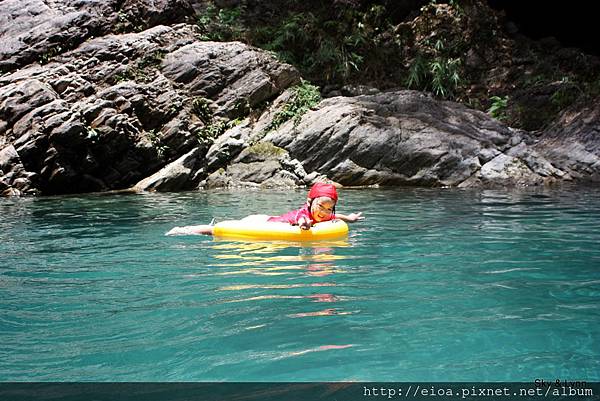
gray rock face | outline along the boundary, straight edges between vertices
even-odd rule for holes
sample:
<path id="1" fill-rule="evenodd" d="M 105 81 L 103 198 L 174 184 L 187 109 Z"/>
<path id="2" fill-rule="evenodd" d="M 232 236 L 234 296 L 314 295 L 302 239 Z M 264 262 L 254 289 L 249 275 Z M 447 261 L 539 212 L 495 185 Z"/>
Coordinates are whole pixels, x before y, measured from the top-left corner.
<path id="1" fill-rule="evenodd" d="M 276 99 L 268 109 L 264 111 L 258 120 L 251 123 L 249 118 L 217 138 L 206 154 L 205 166 L 209 176 L 199 184 L 201 188 L 227 187 L 231 188 L 250 187 L 279 187 L 286 188 L 309 185 L 318 180 L 324 180 L 325 176 L 317 172 L 307 173 L 299 160 L 291 158 L 287 151 L 267 141 L 262 140 L 277 112 L 282 109 L 291 96 L 290 90 L 286 90 Z"/>
<path id="2" fill-rule="evenodd" d="M 299 161 L 291 158 L 287 151 L 268 142 L 260 142 L 251 146 L 246 147 L 226 168 L 220 168 L 208 176 L 199 186 L 206 188 L 229 187 L 291 188 L 309 184 L 319 178 L 317 175 L 308 175 Z"/>
<path id="3" fill-rule="evenodd" d="M 57 1 L 27 0 L 5 0 L 0 8 L 0 72 L 10 71 L 34 62 L 47 62 L 55 56 L 73 48 L 90 38 L 107 34 L 114 30 L 120 32 L 145 29 L 158 24 L 182 22 L 193 16 L 193 9 L 187 0 L 130 0 L 120 1 L 112 0 L 102 1 L 98 0 L 88 1 L 67 0 Z"/>
<path id="4" fill-rule="evenodd" d="M 543 132 L 538 143 L 533 148 L 552 161 L 554 165 L 566 171 L 573 177 L 579 180 L 596 182 L 600 182 L 600 99 L 596 99 L 592 106 L 583 110 L 569 111 L 563 114 L 556 123 Z"/>
<path id="5" fill-rule="evenodd" d="M 148 191 L 169 192 L 187 189 L 197 185 L 196 176 L 194 172 L 198 171 L 198 165 L 202 163 L 199 159 L 199 148 L 196 148 L 163 168 L 153 175 L 142 180 L 132 188 L 136 191 Z"/>
<path id="6" fill-rule="evenodd" d="M 273 119 L 294 95 L 288 88 L 301 80 L 296 70 L 263 51 L 238 43 L 201 42 L 198 27 L 186 24 L 194 11 L 188 0 L 94 0 L 78 1 L 4 0 L 0 13 L 0 193 L 6 195 L 74 193 L 129 188 L 137 190 L 171 191 L 214 186 L 303 186 L 325 177 L 345 185 L 494 186 L 538 185 L 564 181 L 600 181 L 600 101 L 588 108 L 565 113 L 556 123 L 539 135 L 513 130 L 482 113 L 414 91 L 383 92 L 367 86 L 345 87 L 304 115 L 297 126 L 292 120 L 271 131 Z M 260 115 L 244 118 L 274 98 L 272 105 Z"/>
<path id="7" fill-rule="evenodd" d="M 236 118 L 245 112 L 244 107 L 252 107 L 277 95 L 299 79 L 297 72 L 290 66 L 281 64 L 268 54 L 239 43 L 219 44 L 199 41 L 196 26 L 181 24 L 170 27 L 158 26 L 142 32 L 106 36 L 89 40 L 45 65 L 34 64 L 0 77 L 0 150 L 12 144 L 22 168 L 7 177 L 4 170 L 0 177 L 7 188 L 12 187 L 16 179 L 29 180 L 27 188 L 43 194 L 73 193 L 127 188 L 158 171 L 164 166 L 195 149 L 200 171 L 204 156 L 214 139 L 215 132 L 230 118 Z M 202 176 L 193 171 L 194 180 L 184 181 L 192 187 Z M 154 188 L 180 188 L 164 184 Z M 36 177 L 35 183 L 26 177 Z"/>
<path id="8" fill-rule="evenodd" d="M 164 75 L 172 81 L 186 85 L 192 95 L 215 99 L 216 107 L 216 113 L 235 118 L 241 113 L 258 104 L 277 95 L 281 90 L 297 82 L 299 77 L 289 65 L 280 64 L 266 58 L 265 53 L 251 49 L 239 42 L 222 43 L 208 42 L 197 42 L 183 47 L 171 53 L 165 58 L 162 71 Z"/>
<path id="9" fill-rule="evenodd" d="M 337 97 L 323 100 L 317 109 L 306 114 L 296 128 L 290 123 L 267 135 L 264 139 L 288 150 L 291 156 L 301 161 L 307 172 L 318 171 L 344 185 L 408 185 L 431 186 L 534 185 L 553 179 L 563 178 L 567 175 L 539 155 L 530 155 L 521 148 L 533 140 L 525 133 L 513 131 L 483 113 L 469 109 L 456 103 L 435 100 L 421 93 L 413 91 L 397 91 L 349 98 Z"/>
<path id="10" fill-rule="evenodd" d="M 35 188 L 32 188 L 31 182 L 36 179 L 36 174 L 26 172 L 22 164 L 18 154 L 14 146 L 10 145 L 0 150 L 0 194 L 4 196 L 19 196 L 25 194 L 36 194 Z"/>

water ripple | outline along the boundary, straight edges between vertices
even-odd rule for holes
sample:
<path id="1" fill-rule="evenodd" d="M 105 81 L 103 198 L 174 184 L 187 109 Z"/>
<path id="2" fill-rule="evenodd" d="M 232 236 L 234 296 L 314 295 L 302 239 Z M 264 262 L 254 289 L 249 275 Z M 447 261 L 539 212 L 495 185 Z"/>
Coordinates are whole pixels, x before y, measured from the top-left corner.
<path id="1" fill-rule="evenodd" d="M 164 381 L 341 380 L 436 381 L 521 381 L 558 371 L 567 376 L 598 380 L 600 317 L 600 199 L 597 189 L 571 190 L 534 189 L 521 191 L 421 189 L 341 190 L 340 212 L 363 211 L 366 221 L 352 225 L 347 241 L 309 244 L 213 241 L 210 237 L 163 237 L 171 227 L 240 217 L 267 210 L 277 214 L 295 207 L 303 201 L 304 191 L 278 192 L 217 191 L 117 196 L 78 196 L 0 201 L 0 259 L 0 297 L 3 306 L 0 316 L 0 380 Z"/>

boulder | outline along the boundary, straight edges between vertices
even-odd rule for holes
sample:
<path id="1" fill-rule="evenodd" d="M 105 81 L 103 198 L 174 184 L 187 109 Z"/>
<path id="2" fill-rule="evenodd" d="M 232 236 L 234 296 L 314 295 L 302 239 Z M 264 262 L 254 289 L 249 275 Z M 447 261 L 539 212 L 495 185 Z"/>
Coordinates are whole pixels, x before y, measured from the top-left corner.
<path id="1" fill-rule="evenodd" d="M 47 63 L 58 55 L 74 48 L 90 38 L 105 35 L 111 32 L 122 32 L 145 29 L 149 27 L 165 23 L 185 22 L 193 15 L 193 9 L 187 0 L 126 0 L 88 1 L 66 0 L 48 2 L 40 0 L 5 0 L 0 8 L 0 72 L 11 71 L 35 62 Z"/>
<path id="2" fill-rule="evenodd" d="M 502 153 L 483 165 L 480 170 L 466 180 L 459 184 L 459 187 L 477 187 L 493 185 L 496 186 L 520 186 L 539 185 L 543 183 L 543 178 L 529 169 L 523 161 L 515 157 L 509 156 Z"/>
<path id="3" fill-rule="evenodd" d="M 552 161 L 552 165 L 566 172 L 575 179 L 582 181 L 595 182 L 600 182 L 600 97 L 590 102 L 591 106 L 580 109 L 566 111 L 549 127 L 540 134 L 540 138 L 533 148 L 542 155 Z"/>
<path id="4" fill-rule="evenodd" d="M 27 172 L 22 164 L 18 154 L 14 146 L 10 145 L 0 150 L 0 195 L 7 196 L 36 195 L 35 182 L 37 176 L 35 173 Z"/>
<path id="5" fill-rule="evenodd" d="M 13 144 L 24 172 L 36 174 L 35 189 L 44 194 L 55 194 L 110 190 L 129 188 L 172 162 L 181 163 L 180 157 L 193 153 L 198 160 L 196 171 L 189 172 L 193 177 L 206 178 L 204 156 L 217 136 L 231 125 L 227 123 L 247 113 L 247 108 L 276 97 L 299 79 L 297 71 L 290 66 L 279 62 L 269 53 L 238 43 L 201 42 L 198 29 L 195 25 L 179 24 L 168 27 L 159 25 L 141 32 L 108 35 L 87 40 L 72 50 L 63 52 L 45 65 L 33 64 L 0 77 L 0 149 Z M 197 179 L 184 180 L 188 188 L 181 187 L 172 179 L 157 180 L 154 176 L 147 188 L 154 190 L 190 189 L 197 186 Z M 162 10 L 174 1 L 152 2 Z"/>
<path id="6" fill-rule="evenodd" d="M 290 86 L 299 82 L 299 76 L 295 69 L 289 65 L 277 62 L 274 58 L 265 52 L 237 42 L 220 43 L 214 42 L 194 42 L 170 53 L 164 58 L 162 72 L 166 77 L 175 82 L 185 85 L 192 95 L 213 100 L 215 105 L 215 113 L 233 118 L 238 117 L 266 100 L 274 97 Z"/>
<path id="7" fill-rule="evenodd" d="M 213 172 L 199 185 L 204 188 L 229 187 L 227 188 L 248 187 L 290 188 L 307 185 L 318 177 L 308 175 L 298 160 L 291 159 L 287 151 L 268 142 L 259 142 L 246 148 L 228 165 Z"/>
<path id="8" fill-rule="evenodd" d="M 249 147 L 249 136 L 252 131 L 249 127 L 249 123 L 246 119 L 244 122 L 229 130 L 215 140 L 214 142 L 208 150 L 205 158 L 207 170 L 211 171 L 215 171 L 223 167 L 232 160 L 245 148 Z"/>
<path id="9" fill-rule="evenodd" d="M 198 171 L 199 158 L 200 154 L 199 149 L 196 148 L 164 167 L 153 175 L 142 180 L 132 187 L 133 191 L 148 191 L 169 192 L 182 190 L 191 188 L 198 184 L 196 172 Z"/>
<path id="10" fill-rule="evenodd" d="M 567 176 L 561 169 L 552 167 L 542 154 L 530 155 L 525 151 L 510 150 L 519 146 L 529 146 L 536 141 L 526 133 L 512 130 L 486 114 L 449 101 L 440 101 L 420 92 L 412 91 L 392 91 L 351 97 L 334 97 L 323 100 L 316 109 L 305 114 L 297 126 L 290 122 L 264 136 L 264 140 L 287 150 L 291 157 L 299 160 L 307 172 L 318 172 L 343 185 L 371 185 L 468 186 L 538 185 L 550 177 L 558 179 Z"/>

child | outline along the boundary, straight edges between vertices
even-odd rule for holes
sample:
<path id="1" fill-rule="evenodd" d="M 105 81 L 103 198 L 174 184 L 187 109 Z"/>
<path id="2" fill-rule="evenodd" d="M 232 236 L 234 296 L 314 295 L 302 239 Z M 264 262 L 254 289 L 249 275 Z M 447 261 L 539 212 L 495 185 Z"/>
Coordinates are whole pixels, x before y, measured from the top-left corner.
<path id="1" fill-rule="evenodd" d="M 256 215 L 251 215 L 244 218 L 240 221 L 261 223 L 266 222 L 286 222 L 293 225 L 298 225 L 301 229 L 308 230 L 315 223 L 337 219 L 347 222 L 355 222 L 364 219 L 361 212 L 347 215 L 335 213 L 335 208 L 338 198 L 337 191 L 334 185 L 325 183 L 315 183 L 310 190 L 308 195 L 307 202 L 298 210 L 291 211 L 280 216 Z M 200 234 L 213 235 L 213 225 L 200 225 L 198 226 L 176 227 L 169 231 L 166 235 L 185 234 Z"/>

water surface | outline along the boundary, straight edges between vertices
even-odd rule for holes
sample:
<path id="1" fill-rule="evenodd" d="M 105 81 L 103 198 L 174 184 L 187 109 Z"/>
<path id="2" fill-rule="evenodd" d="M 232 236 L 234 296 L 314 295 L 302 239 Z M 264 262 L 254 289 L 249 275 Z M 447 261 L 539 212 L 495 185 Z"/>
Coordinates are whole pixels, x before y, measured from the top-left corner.
<path id="1" fill-rule="evenodd" d="M 257 213 L 278 214 L 299 206 L 306 191 L 214 191 L 173 194 L 97 195 L 0 200 L 0 381 L 528 381 L 538 378 L 600 381 L 600 189 L 568 189 L 505 191 L 429 189 L 343 189 L 337 209 L 341 212 L 363 211 L 368 220 L 351 225 L 347 241 L 308 244 L 217 241 L 205 236 L 166 237 L 162 235 L 175 225 L 199 224 Z"/>

